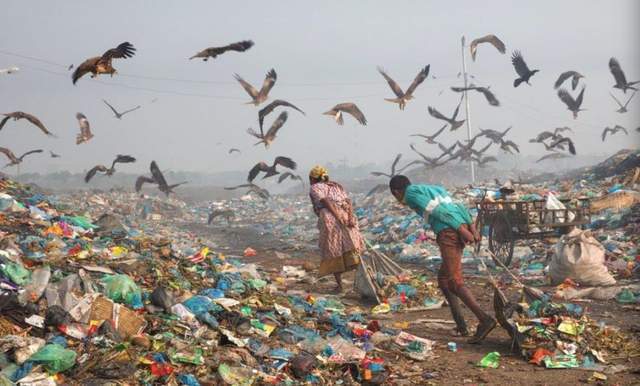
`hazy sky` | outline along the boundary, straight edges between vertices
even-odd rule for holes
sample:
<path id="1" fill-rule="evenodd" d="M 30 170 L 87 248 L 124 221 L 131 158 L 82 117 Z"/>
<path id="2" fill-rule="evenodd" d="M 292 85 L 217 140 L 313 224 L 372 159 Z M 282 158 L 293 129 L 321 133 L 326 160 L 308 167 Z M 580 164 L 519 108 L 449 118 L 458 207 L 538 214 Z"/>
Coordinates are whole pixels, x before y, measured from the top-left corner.
<path id="1" fill-rule="evenodd" d="M 477 84 L 490 85 L 503 105 L 498 108 L 488 106 L 481 94 L 471 94 L 472 129 L 514 127 L 509 137 L 521 145 L 523 154 L 542 154 L 542 146 L 526 143 L 537 131 L 568 125 L 572 128 L 579 153 L 609 154 L 623 147 L 639 146 L 640 136 L 634 129 L 640 125 L 640 94 L 631 102 L 628 114 L 618 115 L 610 91 L 623 100 L 629 96 L 611 88 L 614 82 L 608 68 L 609 57 L 617 56 L 630 81 L 640 80 L 639 1 L 491 1 L 490 6 L 478 1 L 252 1 L 89 1 L 85 0 L 47 1 L 4 0 L 0 68 L 16 65 L 21 69 L 18 74 L 0 75 L 0 113 L 19 110 L 36 114 L 59 138 L 48 138 L 25 122 L 9 122 L 0 133 L 0 144 L 20 153 L 35 147 L 61 153 L 59 160 L 37 155 L 23 163 L 22 171 L 84 170 L 98 163 L 109 163 L 116 153 L 136 155 L 138 164 L 122 166 L 120 170 L 146 171 L 150 160 L 156 159 L 163 169 L 202 171 L 245 170 L 259 160 L 271 161 L 275 155 L 287 155 L 299 161 L 303 173 L 315 163 L 347 159 L 349 163 L 386 162 L 399 152 L 413 159 L 407 144 L 420 141 L 407 135 L 418 132 L 431 133 L 442 125 L 426 113 L 429 104 L 450 116 L 460 96 L 448 89 L 463 82 L 456 77 L 461 68 L 460 37 L 465 34 L 468 40 L 493 32 L 507 44 L 507 55 L 501 55 L 490 46 L 480 46 L 477 61 L 468 64 Z M 235 72 L 259 88 L 269 68 L 277 70 L 278 80 L 270 95 L 294 103 L 307 113 L 306 117 L 292 111 L 272 148 L 253 147 L 254 139 L 245 133 L 249 126 L 257 128 L 257 107 L 243 104 L 250 98 L 233 78 Z M 138 50 L 132 59 L 113 61 L 120 74 L 92 81 L 88 75 L 73 86 L 67 66 L 98 55 L 124 41 L 130 41 Z M 571 69 L 586 75 L 585 109 L 575 121 L 557 97 L 552 85 L 560 72 Z M 431 76 L 418 89 L 404 111 L 382 99 L 394 95 L 376 69 L 379 64 L 405 89 L 421 67 L 431 64 Z M 256 46 L 244 53 L 228 53 L 207 62 L 187 58 L 205 47 L 222 45 L 251 38 Z M 337 103 L 356 102 L 368 119 L 368 126 L 360 126 L 348 115 L 342 128 L 322 113 Z M 516 76 L 508 55 L 515 49 L 521 50 L 530 68 L 540 69 L 531 82 L 514 89 L 512 83 Z M 95 136 L 89 143 L 75 146 L 76 112 L 82 112 L 89 118 Z M 140 104 L 143 108 L 117 121 L 100 101 L 103 97 L 122 110 Z M 628 137 L 620 134 L 602 143 L 599 135 L 605 126 L 619 124 L 633 131 Z M 447 144 L 467 137 L 464 128 L 439 138 Z M 227 155 L 229 147 L 241 148 L 243 155 Z M 5 54 L 12 53 L 42 59 L 47 63 Z M 424 152 L 437 151 L 436 147 L 420 144 Z M 278 113 L 265 119 L 268 126 Z"/>

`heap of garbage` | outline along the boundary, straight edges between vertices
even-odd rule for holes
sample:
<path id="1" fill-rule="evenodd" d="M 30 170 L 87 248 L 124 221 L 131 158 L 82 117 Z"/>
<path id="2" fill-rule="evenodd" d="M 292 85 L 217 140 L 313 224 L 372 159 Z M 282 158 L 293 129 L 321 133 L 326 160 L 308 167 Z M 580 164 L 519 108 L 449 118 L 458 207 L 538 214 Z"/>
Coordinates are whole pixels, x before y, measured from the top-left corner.
<path id="1" fill-rule="evenodd" d="M 155 198 L 119 191 L 50 196 L 4 178 L 0 182 L 0 384 L 51 385 L 68 383 L 97 384 L 115 380 L 154 384 L 213 385 L 286 384 L 383 384 L 403 376 L 419 383 L 434 376 L 418 366 L 401 374 L 393 370 L 398 357 L 418 363 L 436 358 L 438 349 L 455 351 L 456 347 L 439 347 L 435 341 L 407 333 L 409 325 L 385 314 L 430 310 L 444 306 L 433 276 L 441 261 L 433 232 L 420 218 L 399 205 L 388 195 L 368 197 L 355 194 L 356 214 L 369 245 L 368 254 L 382 253 L 407 267 L 401 274 L 375 277 L 380 304 L 346 302 L 340 298 L 291 289 L 290 282 L 302 281 L 309 275 L 303 268 L 286 266 L 276 272 L 223 252 L 221 246 L 183 225 L 212 222 L 213 226 L 252 227 L 260 234 L 270 233 L 304 251 L 316 247 L 315 215 L 305 197 L 277 196 L 267 201 L 250 197 L 192 205 L 175 198 Z M 614 360 L 640 355 L 636 340 L 615 328 L 598 322 L 571 299 L 613 299 L 627 307 L 639 307 L 640 241 L 639 167 L 620 169 L 627 158 L 613 165 L 617 174 L 606 176 L 593 172 L 589 178 L 515 184 L 510 200 L 590 199 L 592 216 L 585 229 L 540 240 L 517 240 L 512 267 L 518 280 L 529 285 L 547 285 L 548 293 L 521 302 L 504 301 L 502 325 L 513 336 L 513 348 L 534 363 L 551 368 L 585 368 L 601 371 Z M 476 254 L 468 247 L 463 260 L 465 273 L 482 278 L 487 268 L 500 278 L 500 285 L 513 286 L 514 282 L 484 253 Z M 449 190 L 476 215 L 476 202 L 484 197 L 500 203 L 503 184 L 494 183 Z M 501 355 L 490 351 L 477 366 L 498 368 Z M 244 256 L 254 256 L 256 251 L 248 247 Z M 575 253 L 589 249 L 589 256 Z"/>
<path id="2" fill-rule="evenodd" d="M 338 298 L 286 294 L 260 267 L 214 252 L 200 240 L 185 234 L 182 242 L 167 238 L 161 227 L 136 228 L 112 213 L 97 216 L 87 213 L 111 205 L 122 213 L 129 213 L 132 208 L 95 198 L 84 200 L 91 205 L 76 207 L 51 199 L 9 180 L 2 180 L 0 188 L 0 227 L 2 234 L 0 249 L 1 296 L 0 301 L 0 380 L 4 383 L 51 385 L 72 382 L 91 384 L 117 379 L 151 383 L 195 385 L 202 384 L 302 383 L 331 384 L 348 379 L 382 384 L 390 375 L 388 360 L 379 356 L 375 348 L 383 348 L 419 361 L 432 357 L 434 342 L 397 329 L 389 328 L 367 318 L 363 309 L 345 306 Z M 426 285 L 419 281 L 407 284 L 397 283 L 403 296 L 411 300 L 415 294 L 409 289 Z"/>

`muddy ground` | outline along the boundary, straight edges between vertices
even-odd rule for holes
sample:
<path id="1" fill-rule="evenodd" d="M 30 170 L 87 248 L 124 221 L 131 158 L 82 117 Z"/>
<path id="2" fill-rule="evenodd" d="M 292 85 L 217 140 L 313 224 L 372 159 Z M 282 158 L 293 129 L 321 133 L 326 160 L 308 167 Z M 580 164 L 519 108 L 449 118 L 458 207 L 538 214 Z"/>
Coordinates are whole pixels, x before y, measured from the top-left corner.
<path id="1" fill-rule="evenodd" d="M 452 319 L 447 306 L 440 309 L 421 312 L 387 314 L 377 318 L 381 323 L 390 327 L 399 322 L 410 322 L 407 332 L 436 341 L 435 358 L 422 362 L 415 362 L 394 353 L 381 353 L 392 367 L 397 384 L 428 384 L 445 385 L 480 384 L 503 385 L 571 385 L 584 383 L 614 385 L 640 385 L 640 358 L 617 359 L 612 363 L 626 365 L 628 370 L 615 374 L 607 374 L 608 379 L 600 384 L 590 379 L 594 371 L 571 369 L 546 369 L 528 363 L 517 354 L 511 353 L 509 335 L 498 326 L 481 345 L 466 344 L 466 338 L 453 336 L 449 330 L 424 328 L 424 323 L 410 323 L 420 319 Z M 245 248 L 251 247 L 258 252 L 255 258 L 241 258 L 248 263 L 257 263 L 267 271 L 279 272 L 283 265 L 301 265 L 306 261 L 311 261 L 318 265 L 320 259 L 313 245 L 298 245 L 269 234 L 263 234 L 247 226 L 236 226 L 190 224 L 185 227 L 198 235 L 213 241 L 229 255 L 241 256 Z M 620 328 L 640 344 L 640 306 L 623 306 L 613 301 L 592 301 L 578 303 L 586 307 L 591 318 Z M 481 304 L 492 311 L 493 292 L 485 276 L 473 276 L 466 279 Z M 322 279 L 315 285 L 298 284 L 290 291 L 307 291 L 312 294 L 328 294 L 335 284 L 332 280 Z M 484 355 L 492 351 L 498 351 L 501 355 L 500 367 L 496 369 L 482 369 L 474 366 Z M 363 303 L 354 292 L 350 292 L 343 296 L 343 301 L 350 306 L 357 305 L 368 311 L 372 304 Z M 473 314 L 465 307 L 465 314 L 472 332 L 475 327 Z M 447 342 L 456 342 L 459 350 L 455 353 L 447 350 Z M 416 272 L 428 272 L 422 266 L 404 265 Z M 507 296 L 514 300 L 518 297 L 516 289 L 506 291 Z M 347 286 L 353 282 L 353 272 L 345 276 Z M 436 375 L 433 379 L 426 379 L 421 376 L 426 372 Z"/>

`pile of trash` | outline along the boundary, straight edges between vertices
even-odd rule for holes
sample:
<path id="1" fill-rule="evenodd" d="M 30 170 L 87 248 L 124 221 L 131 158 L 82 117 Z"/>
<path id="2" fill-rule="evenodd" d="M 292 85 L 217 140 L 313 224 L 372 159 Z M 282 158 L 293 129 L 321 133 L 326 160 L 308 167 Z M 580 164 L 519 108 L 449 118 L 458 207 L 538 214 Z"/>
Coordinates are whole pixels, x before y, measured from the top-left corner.
<path id="1" fill-rule="evenodd" d="M 92 205 L 76 206 L 44 196 L 9 180 L 0 182 L 0 334 L 0 385 L 10 383 L 49 385 L 77 382 L 88 384 L 130 380 L 145 384 L 227 384 L 232 385 L 300 383 L 325 384 L 365 382 L 380 384 L 393 377 L 391 357 L 402 355 L 417 362 L 433 357 L 434 342 L 382 324 L 357 307 L 344 305 L 338 298 L 284 293 L 262 268 L 214 252 L 205 242 L 186 233 L 167 235 L 168 230 L 153 222 L 119 215 L 136 213 L 133 198 L 111 203 L 103 196 L 85 200 Z M 389 296 L 401 297 L 401 302 L 412 304 L 416 291 L 427 287 L 426 280 L 407 278 L 407 283 L 388 284 Z M 120 213 L 95 213 L 111 205 Z"/>
<path id="2" fill-rule="evenodd" d="M 503 316 L 510 330 L 514 345 L 531 363 L 548 368 L 581 368 L 598 371 L 613 371 L 609 369 L 611 360 L 634 357 L 640 355 L 640 342 L 623 333 L 617 328 L 596 322 L 588 316 L 582 306 L 572 303 L 554 303 L 549 296 L 536 294 L 538 296 L 529 296 L 528 302 L 523 302 L 516 305 L 507 304 L 505 308 L 514 314 Z"/>

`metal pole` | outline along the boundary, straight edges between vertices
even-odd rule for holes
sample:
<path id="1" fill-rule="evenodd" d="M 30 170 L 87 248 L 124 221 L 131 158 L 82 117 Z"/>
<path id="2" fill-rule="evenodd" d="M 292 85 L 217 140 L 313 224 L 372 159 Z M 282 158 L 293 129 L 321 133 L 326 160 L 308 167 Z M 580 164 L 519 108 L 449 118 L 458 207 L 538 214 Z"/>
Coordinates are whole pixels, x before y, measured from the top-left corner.
<path id="1" fill-rule="evenodd" d="M 467 89 L 463 94 L 465 101 L 466 120 L 467 136 L 467 140 L 470 141 L 471 140 L 470 127 L 470 108 Z M 466 67 L 465 54 L 465 37 L 463 35 L 461 41 L 462 69 L 464 78 L 464 85 L 465 89 L 468 87 L 468 80 Z M 475 164 L 473 160 L 474 159 L 470 159 L 471 181 L 473 183 L 475 183 Z"/>

